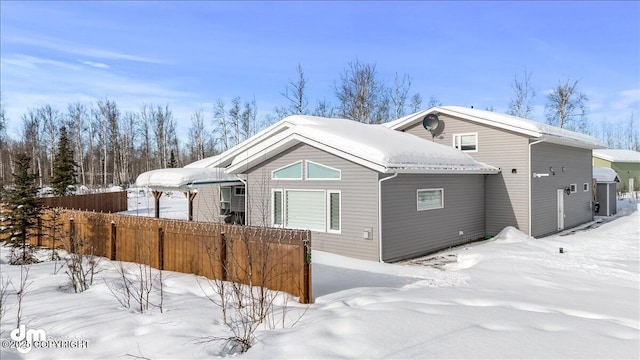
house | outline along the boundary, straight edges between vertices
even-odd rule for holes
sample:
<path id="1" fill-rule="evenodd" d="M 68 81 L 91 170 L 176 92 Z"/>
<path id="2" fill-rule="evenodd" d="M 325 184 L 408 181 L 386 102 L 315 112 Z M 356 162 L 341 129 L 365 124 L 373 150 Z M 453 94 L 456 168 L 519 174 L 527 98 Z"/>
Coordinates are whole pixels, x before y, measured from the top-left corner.
<path id="1" fill-rule="evenodd" d="M 487 177 L 485 185 L 485 198 L 486 230 L 488 234 L 496 234 L 506 226 L 513 226 L 534 237 L 542 236 L 590 221 L 593 217 L 591 192 L 592 174 L 592 150 L 602 148 L 599 142 L 593 137 L 518 117 L 487 111 L 456 106 L 440 106 L 419 112 L 386 124 L 391 129 L 408 133 L 429 141 L 459 149 L 476 160 L 501 169 L 499 174 Z"/>
<path id="2" fill-rule="evenodd" d="M 617 210 L 616 184 L 620 182 L 618 175 L 613 169 L 605 167 L 593 167 L 593 177 L 596 181 L 597 187 L 596 195 L 597 201 L 595 209 L 595 214 L 601 216 L 611 216 L 616 214 Z"/>
<path id="3" fill-rule="evenodd" d="M 379 261 L 391 261 L 417 256 L 485 236 L 485 180 L 499 172 L 497 168 L 479 162 L 459 150 L 392 130 L 382 125 L 369 125 L 348 120 L 296 115 L 284 119 L 244 142 L 214 158 L 208 165 L 217 168 L 225 168 L 227 173 L 243 179 L 245 186 L 246 221 L 248 225 L 311 229 L 314 248 L 357 258 Z M 197 196 L 200 202 L 210 201 L 210 206 L 194 206 L 194 219 L 207 218 L 219 199 L 212 191 L 210 196 Z"/>
<path id="4" fill-rule="evenodd" d="M 631 150 L 613 149 L 598 149 L 593 151 L 593 167 L 605 167 L 613 169 L 619 176 L 620 181 L 617 185 L 617 192 L 636 191 L 640 190 L 640 152 Z"/>

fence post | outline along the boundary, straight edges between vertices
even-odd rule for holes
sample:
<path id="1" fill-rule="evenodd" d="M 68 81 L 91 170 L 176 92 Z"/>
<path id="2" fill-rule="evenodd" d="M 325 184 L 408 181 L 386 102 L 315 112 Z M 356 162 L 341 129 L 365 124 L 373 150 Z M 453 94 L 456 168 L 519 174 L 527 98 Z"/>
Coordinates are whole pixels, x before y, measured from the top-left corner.
<path id="1" fill-rule="evenodd" d="M 73 254 L 77 253 L 75 237 L 75 232 L 76 232 L 74 219 L 72 216 L 69 220 L 70 226 L 70 249 Z"/>
<path id="2" fill-rule="evenodd" d="M 110 260 L 116 260 L 116 252 L 117 248 L 116 246 L 117 238 L 116 225 L 115 221 L 112 220 L 111 225 L 111 247 L 110 245 L 111 251 Z"/>
<path id="3" fill-rule="evenodd" d="M 42 218 L 39 216 L 37 219 L 37 246 L 40 247 L 42 246 Z"/>
<path id="4" fill-rule="evenodd" d="M 159 270 L 164 270 L 163 266 L 164 264 L 164 232 L 162 227 L 158 227 L 158 262 L 159 260 L 158 266 Z"/>
<path id="5" fill-rule="evenodd" d="M 221 241 L 220 252 L 219 256 L 221 264 L 221 279 L 222 281 L 226 281 L 228 277 L 227 270 L 227 249 L 225 233 L 224 231 L 221 231 L 220 235 L 221 237 Z"/>
<path id="6" fill-rule="evenodd" d="M 304 277 L 304 296 L 301 303 L 311 303 L 312 301 L 311 288 L 312 290 L 311 281 L 311 255 L 310 232 L 306 232 L 306 239 L 303 240 L 304 256 L 304 271 L 303 269 Z"/>

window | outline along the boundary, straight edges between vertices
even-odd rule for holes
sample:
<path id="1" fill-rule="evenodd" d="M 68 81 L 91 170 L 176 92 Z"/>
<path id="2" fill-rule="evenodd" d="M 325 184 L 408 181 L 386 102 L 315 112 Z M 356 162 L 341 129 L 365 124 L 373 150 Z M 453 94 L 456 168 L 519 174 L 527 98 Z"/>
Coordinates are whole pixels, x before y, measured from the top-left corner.
<path id="1" fill-rule="evenodd" d="M 306 161 L 307 168 L 306 171 L 306 178 L 310 180 L 341 180 L 341 171 L 321 164 L 310 161 Z"/>
<path id="2" fill-rule="evenodd" d="M 589 183 L 584 183 L 583 186 L 583 191 L 585 192 L 589 191 Z"/>
<path id="3" fill-rule="evenodd" d="M 272 224 L 275 226 L 283 226 L 283 194 L 282 190 L 273 190 L 272 205 Z"/>
<path id="4" fill-rule="evenodd" d="M 234 187 L 234 196 L 245 196 L 245 187 Z"/>
<path id="5" fill-rule="evenodd" d="M 277 169 L 272 172 L 272 179 L 298 180 L 302 180 L 302 160 L 297 162 Z"/>
<path id="6" fill-rule="evenodd" d="M 325 208 L 326 200 L 324 191 L 294 190 L 286 190 L 285 206 L 285 227 L 291 228 L 306 229 L 323 232 L 326 232 L 326 212 Z"/>
<path id="7" fill-rule="evenodd" d="M 231 187 L 221 187 L 220 190 L 220 213 L 221 215 L 225 215 L 229 213 L 231 208 Z"/>
<path id="8" fill-rule="evenodd" d="M 436 209 L 443 208 L 444 204 L 443 194 L 444 190 L 441 188 L 437 189 L 417 189 L 417 211 Z"/>
<path id="9" fill-rule="evenodd" d="M 478 138 L 477 133 L 470 133 L 466 134 L 453 134 L 453 146 L 457 149 L 464 151 L 472 152 L 476 152 L 478 147 L 478 143 L 477 142 Z"/>
<path id="10" fill-rule="evenodd" d="M 272 196 L 271 217 L 273 227 L 282 227 L 300 229 L 307 229 L 320 232 L 341 233 L 341 192 L 337 190 L 304 190 L 272 189 Z"/>
<path id="11" fill-rule="evenodd" d="M 338 191 L 329 191 L 328 194 L 328 213 L 327 213 L 329 225 L 327 231 L 335 233 L 340 233 L 341 229 L 341 193 Z"/>
<path id="12" fill-rule="evenodd" d="M 572 193 L 576 193 L 577 189 L 577 185 L 575 184 L 570 184 L 570 192 Z"/>

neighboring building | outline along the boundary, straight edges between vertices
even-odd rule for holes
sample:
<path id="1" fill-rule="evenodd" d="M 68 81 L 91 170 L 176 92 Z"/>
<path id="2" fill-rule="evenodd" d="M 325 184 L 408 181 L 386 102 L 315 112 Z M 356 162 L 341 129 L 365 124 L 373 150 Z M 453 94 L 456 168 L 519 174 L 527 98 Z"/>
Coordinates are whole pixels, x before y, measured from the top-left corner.
<path id="1" fill-rule="evenodd" d="M 601 216 L 611 216 L 616 214 L 617 212 L 616 184 L 620 182 L 618 175 L 613 169 L 605 167 L 593 167 L 593 177 L 596 181 L 597 185 L 596 192 L 597 203 L 595 214 Z"/>
<path id="2" fill-rule="evenodd" d="M 619 176 L 620 181 L 617 185 L 617 192 L 636 191 L 640 190 L 640 152 L 631 150 L 611 149 L 599 149 L 593 151 L 593 167 L 605 167 L 613 169 Z"/>
<path id="3" fill-rule="evenodd" d="M 468 154 L 478 161 L 500 168 L 502 173 L 487 178 L 485 189 L 486 232 L 495 235 L 506 226 L 513 226 L 532 236 L 542 236 L 593 220 L 591 193 L 592 173 L 591 150 L 603 147 L 593 137 L 533 121 L 504 114 L 455 106 L 433 107 L 386 124 L 389 128 L 413 134 L 421 138 L 458 149 Z M 437 115 L 438 125 L 433 131 L 427 131 L 423 125 L 423 121 L 427 115 Z"/>

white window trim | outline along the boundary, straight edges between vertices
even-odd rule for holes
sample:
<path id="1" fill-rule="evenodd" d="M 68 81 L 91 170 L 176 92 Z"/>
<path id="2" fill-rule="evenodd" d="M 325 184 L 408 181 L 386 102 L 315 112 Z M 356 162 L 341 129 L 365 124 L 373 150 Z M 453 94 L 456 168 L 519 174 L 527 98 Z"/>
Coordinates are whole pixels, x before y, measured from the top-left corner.
<path id="1" fill-rule="evenodd" d="M 326 210 L 326 214 L 327 218 L 326 223 L 326 232 L 334 234 L 341 234 L 342 226 L 342 201 L 341 190 L 326 190 L 326 203 L 327 201 Z M 338 223 L 338 230 L 332 230 L 331 227 L 331 201 L 330 203 L 331 198 L 331 194 L 333 194 L 336 193 L 339 195 L 339 202 L 338 206 L 339 210 Z"/>
<path id="2" fill-rule="evenodd" d="M 284 166 L 278 168 L 274 170 L 272 170 L 271 174 L 271 178 L 272 180 L 281 181 L 296 181 L 303 180 L 304 168 L 303 162 L 304 161 L 301 160 L 294 162 Z M 301 165 L 300 177 L 298 178 L 280 178 L 274 177 L 275 172 L 297 164 L 300 163 Z"/>
<path id="3" fill-rule="evenodd" d="M 246 191 L 246 189 L 244 187 L 240 186 L 235 186 L 237 187 L 233 187 L 233 196 L 244 197 L 245 197 Z M 238 190 L 244 190 L 244 192 L 240 193 L 239 194 Z"/>
<path id="4" fill-rule="evenodd" d="M 305 160 L 306 164 L 305 165 L 304 172 L 306 181 L 307 180 L 313 181 L 320 180 L 325 180 L 332 181 L 341 180 L 341 170 L 316 162 L 309 160 Z M 308 168 L 308 163 L 310 163 L 323 167 L 336 171 L 340 174 L 338 178 L 311 178 L 309 177 Z"/>
<path id="5" fill-rule="evenodd" d="M 270 220 L 272 228 L 273 227 L 280 228 L 284 228 L 285 219 L 284 218 L 285 210 L 284 212 L 285 201 L 284 197 L 284 193 L 283 189 L 272 189 L 271 194 L 270 214 L 271 222 Z M 282 200 L 280 219 L 281 217 L 282 224 L 275 224 L 275 193 L 280 191 L 281 195 L 281 202 Z"/>
<path id="6" fill-rule="evenodd" d="M 570 184 L 570 193 L 576 193 L 577 191 L 577 184 Z"/>
<path id="7" fill-rule="evenodd" d="M 444 188 L 427 188 L 423 189 L 417 189 L 416 192 L 416 207 L 417 211 L 426 211 L 431 210 L 440 209 L 444 208 Z M 418 193 L 422 191 L 440 191 L 441 193 L 441 203 L 439 207 L 433 207 L 424 209 L 420 209 L 419 200 L 419 198 Z"/>
<path id="8" fill-rule="evenodd" d="M 460 151 L 467 152 L 478 152 L 479 147 L 478 144 L 478 139 L 479 137 L 477 132 L 473 132 L 471 133 L 454 133 L 452 137 L 452 145 L 455 149 L 456 147 L 456 137 L 466 136 L 473 135 L 475 136 L 475 150 L 465 150 L 459 149 Z M 460 143 L 462 146 L 461 142 Z"/>
<path id="9" fill-rule="evenodd" d="M 589 190 L 589 183 L 584 183 L 583 186 L 583 192 L 588 192 Z"/>

